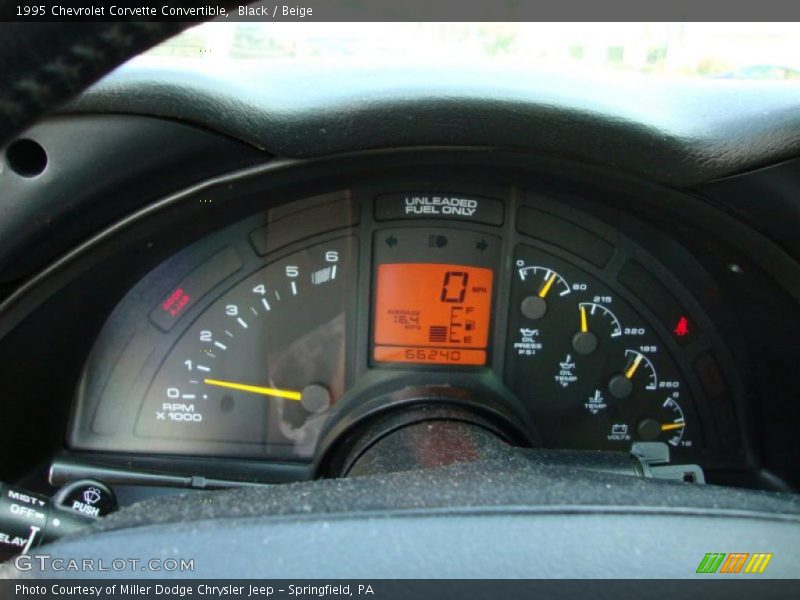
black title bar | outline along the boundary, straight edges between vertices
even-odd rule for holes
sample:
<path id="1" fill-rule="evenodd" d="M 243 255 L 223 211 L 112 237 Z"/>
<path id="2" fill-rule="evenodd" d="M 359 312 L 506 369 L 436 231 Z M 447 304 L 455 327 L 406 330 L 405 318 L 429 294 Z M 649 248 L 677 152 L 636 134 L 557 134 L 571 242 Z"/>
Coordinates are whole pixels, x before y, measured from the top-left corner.
<path id="1" fill-rule="evenodd" d="M 795 0 L 623 0 L 329 0 L 262 1 L 252 3 L 221 0 L 181 1 L 169 0 L 68 0 L 48 1 L 0 0 L 0 22 L 59 22 L 104 21 L 200 22 L 213 19 L 224 22 L 408 22 L 431 21 L 446 22 L 593 21 L 597 22 L 678 21 L 682 22 L 749 21 L 800 21 L 800 3 Z"/>

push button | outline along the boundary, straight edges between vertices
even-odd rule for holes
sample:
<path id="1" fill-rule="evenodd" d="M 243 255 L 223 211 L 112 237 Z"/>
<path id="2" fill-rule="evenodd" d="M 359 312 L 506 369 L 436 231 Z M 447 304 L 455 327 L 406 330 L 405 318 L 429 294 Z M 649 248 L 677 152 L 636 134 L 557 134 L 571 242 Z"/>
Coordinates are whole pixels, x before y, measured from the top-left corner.
<path id="1" fill-rule="evenodd" d="M 96 518 L 104 516 L 116 510 L 117 506 L 116 497 L 110 488 L 101 482 L 94 480 L 78 480 L 67 484 L 61 488 L 53 499 L 54 505 L 58 508 L 75 512 L 85 516 Z"/>

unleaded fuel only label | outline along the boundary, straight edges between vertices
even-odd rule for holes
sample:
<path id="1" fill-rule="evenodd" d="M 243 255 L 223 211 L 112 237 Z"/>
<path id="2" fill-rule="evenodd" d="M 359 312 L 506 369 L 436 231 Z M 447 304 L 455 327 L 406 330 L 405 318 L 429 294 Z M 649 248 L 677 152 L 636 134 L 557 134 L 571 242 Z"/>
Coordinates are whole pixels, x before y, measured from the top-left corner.
<path id="1" fill-rule="evenodd" d="M 501 225 L 503 221 L 503 204 L 500 200 L 477 196 L 440 193 L 410 192 L 408 193 L 396 193 L 381 195 L 376 199 L 375 210 L 375 219 L 380 220 L 407 219 L 419 218 L 423 219 L 440 218 L 471 221 L 493 225 Z"/>

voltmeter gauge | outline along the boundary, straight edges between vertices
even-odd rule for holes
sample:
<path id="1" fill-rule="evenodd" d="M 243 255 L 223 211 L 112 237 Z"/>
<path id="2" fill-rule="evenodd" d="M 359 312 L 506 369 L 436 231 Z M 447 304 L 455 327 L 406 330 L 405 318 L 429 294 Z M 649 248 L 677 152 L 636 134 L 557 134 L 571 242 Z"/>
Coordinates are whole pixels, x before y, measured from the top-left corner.
<path id="1" fill-rule="evenodd" d="M 653 416 L 644 416 L 637 422 L 637 433 L 641 439 L 649 441 L 664 441 L 675 447 L 679 446 L 683 441 L 687 424 L 683 410 L 677 400 L 673 396 L 668 396 L 658 405 L 652 407 L 651 412 Z"/>

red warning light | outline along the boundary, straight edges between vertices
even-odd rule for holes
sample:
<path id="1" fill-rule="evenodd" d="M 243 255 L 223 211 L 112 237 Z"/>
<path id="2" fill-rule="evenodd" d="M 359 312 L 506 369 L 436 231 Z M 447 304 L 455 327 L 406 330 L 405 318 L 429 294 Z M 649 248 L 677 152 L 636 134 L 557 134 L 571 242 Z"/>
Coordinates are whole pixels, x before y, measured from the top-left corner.
<path id="1" fill-rule="evenodd" d="M 679 319 L 677 324 L 673 330 L 674 334 L 679 337 L 683 337 L 689 334 L 689 323 L 687 317 L 681 316 Z"/>
<path id="2" fill-rule="evenodd" d="M 190 296 L 184 292 L 183 288 L 178 288 L 172 292 L 162 304 L 161 308 L 175 318 L 186 306 L 190 300 Z"/>

